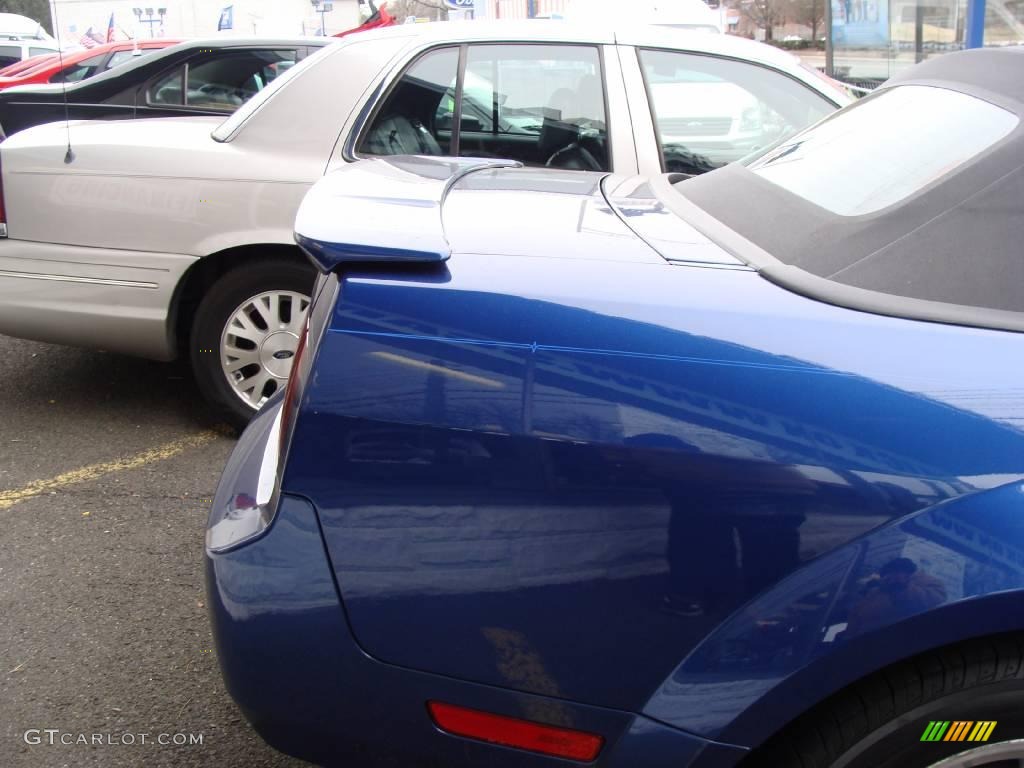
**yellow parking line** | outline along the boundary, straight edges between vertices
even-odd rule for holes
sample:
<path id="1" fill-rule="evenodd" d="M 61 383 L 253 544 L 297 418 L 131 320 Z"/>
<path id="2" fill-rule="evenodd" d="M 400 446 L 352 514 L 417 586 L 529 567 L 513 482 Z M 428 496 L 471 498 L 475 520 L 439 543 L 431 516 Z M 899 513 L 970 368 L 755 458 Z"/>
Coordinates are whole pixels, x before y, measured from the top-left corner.
<path id="1" fill-rule="evenodd" d="M 16 489 L 0 491 L 0 510 L 7 509 L 24 500 L 71 485 L 91 480 L 115 472 L 133 469 L 173 457 L 191 448 L 198 448 L 211 442 L 218 437 L 218 432 L 208 430 L 166 444 L 131 457 L 91 465 L 64 473 L 48 479 L 38 480 Z"/>

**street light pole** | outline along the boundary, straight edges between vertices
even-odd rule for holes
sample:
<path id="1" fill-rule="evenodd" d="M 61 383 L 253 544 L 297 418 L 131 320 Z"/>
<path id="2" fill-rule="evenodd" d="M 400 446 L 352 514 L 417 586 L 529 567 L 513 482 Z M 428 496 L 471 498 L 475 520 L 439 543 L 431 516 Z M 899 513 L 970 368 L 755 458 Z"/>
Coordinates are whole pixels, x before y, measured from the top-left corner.
<path id="1" fill-rule="evenodd" d="M 832 0 L 824 0 L 825 4 L 825 11 L 824 22 L 826 29 L 825 58 L 825 74 L 830 77 L 834 76 L 833 18 Z"/>
<path id="2" fill-rule="evenodd" d="M 325 25 L 325 14 L 333 10 L 333 3 L 328 0 L 310 0 L 316 12 L 321 15 L 321 23 L 320 36 L 326 36 Z"/>
<path id="3" fill-rule="evenodd" d="M 150 38 L 155 37 L 154 26 L 158 24 L 163 28 L 163 18 L 167 11 L 166 7 L 157 8 L 157 12 L 160 18 L 154 18 L 154 9 L 150 7 L 146 7 L 145 11 L 147 18 L 143 19 L 143 8 L 136 7 L 132 10 L 139 24 L 146 24 L 149 28 Z"/>

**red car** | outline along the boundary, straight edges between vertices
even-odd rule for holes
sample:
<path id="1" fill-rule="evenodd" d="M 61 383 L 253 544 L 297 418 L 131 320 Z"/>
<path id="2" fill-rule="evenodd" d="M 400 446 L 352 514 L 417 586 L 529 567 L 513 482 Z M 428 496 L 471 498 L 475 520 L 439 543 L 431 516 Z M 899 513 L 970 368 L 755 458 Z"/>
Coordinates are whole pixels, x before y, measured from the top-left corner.
<path id="1" fill-rule="evenodd" d="M 57 53 L 44 53 L 14 63 L 7 66 L 0 70 L 0 78 L 11 77 L 24 73 L 50 60 L 57 61 L 59 57 Z"/>
<path id="2" fill-rule="evenodd" d="M 50 55 L 33 67 L 10 76 L 0 77 L 0 89 L 18 85 L 40 84 L 81 81 L 131 60 L 137 51 L 141 55 L 177 44 L 181 40 L 161 38 L 138 41 L 125 41 L 102 44 L 93 48 L 67 53 L 60 57 Z"/>

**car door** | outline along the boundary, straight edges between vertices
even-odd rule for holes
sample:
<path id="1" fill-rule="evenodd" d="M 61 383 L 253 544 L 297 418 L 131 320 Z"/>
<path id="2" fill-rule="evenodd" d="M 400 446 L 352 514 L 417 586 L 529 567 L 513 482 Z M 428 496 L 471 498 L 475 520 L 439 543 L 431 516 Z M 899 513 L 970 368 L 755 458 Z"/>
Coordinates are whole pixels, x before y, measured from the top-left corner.
<path id="1" fill-rule="evenodd" d="M 227 115 L 234 111 L 292 65 L 305 56 L 306 48 L 302 46 L 277 46 L 265 48 L 206 49 L 198 52 L 186 61 L 164 70 L 147 81 L 136 93 L 136 111 L 138 117 L 157 117 L 187 114 L 210 115 Z"/>

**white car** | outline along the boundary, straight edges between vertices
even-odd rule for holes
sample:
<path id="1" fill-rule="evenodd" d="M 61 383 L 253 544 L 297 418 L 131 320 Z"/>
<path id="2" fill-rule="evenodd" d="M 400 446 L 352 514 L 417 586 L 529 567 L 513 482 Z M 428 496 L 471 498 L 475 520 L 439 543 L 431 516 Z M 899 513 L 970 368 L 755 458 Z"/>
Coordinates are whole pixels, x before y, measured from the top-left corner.
<path id="1" fill-rule="evenodd" d="M 20 132 L 0 144 L 5 239 L 0 239 L 0 333 L 50 342 L 92 347 L 161 360 L 188 355 L 203 393 L 240 424 L 287 381 L 314 274 L 292 239 L 295 213 L 308 188 L 327 171 L 369 155 L 411 154 L 503 157 L 531 165 L 617 173 L 699 172 L 732 160 L 738 150 L 726 140 L 691 151 L 676 128 L 658 131 L 660 116 L 678 124 L 678 100 L 692 96 L 686 119 L 736 122 L 755 105 L 765 130 L 758 134 L 737 130 L 745 152 L 800 130 L 850 101 L 846 93 L 804 68 L 789 54 L 744 39 L 654 27 L 596 32 L 564 22 L 479 22 L 400 26 L 350 36 L 293 67 L 227 120 L 193 117 L 43 125 Z M 394 227 L 402 227 L 403 210 L 395 209 Z"/>

